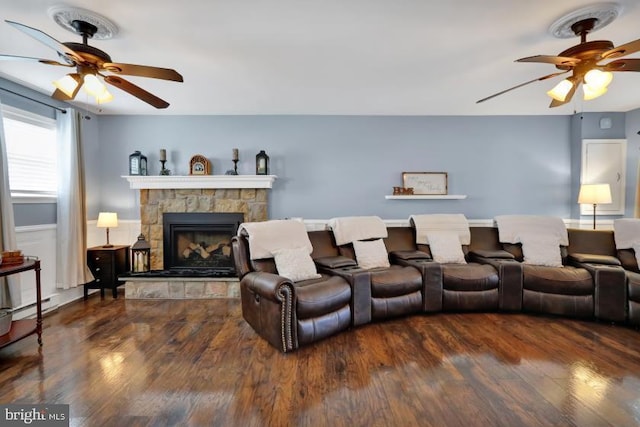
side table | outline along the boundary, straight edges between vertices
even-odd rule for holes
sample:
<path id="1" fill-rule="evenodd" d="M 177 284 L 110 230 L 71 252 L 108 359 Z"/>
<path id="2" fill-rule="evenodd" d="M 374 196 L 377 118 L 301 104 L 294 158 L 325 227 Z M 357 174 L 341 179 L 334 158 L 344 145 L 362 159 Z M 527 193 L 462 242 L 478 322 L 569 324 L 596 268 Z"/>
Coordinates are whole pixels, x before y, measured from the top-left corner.
<path id="1" fill-rule="evenodd" d="M 101 296 L 103 299 L 105 289 L 111 289 L 113 298 L 117 298 L 117 287 L 126 282 L 118 280 L 118 275 L 122 274 L 129 271 L 129 245 L 115 245 L 111 246 L 100 246 L 92 247 L 87 249 L 87 264 L 94 277 L 93 281 L 84 284 L 84 299 L 88 299 L 88 289 L 100 289 Z"/>
<path id="2" fill-rule="evenodd" d="M 39 259 L 27 258 L 22 264 L 14 265 L 0 265 L 0 277 L 8 276 L 26 271 L 33 270 L 35 274 L 36 288 L 36 306 L 37 310 L 36 319 L 25 319 L 12 321 L 11 328 L 7 334 L 0 336 L 0 348 L 4 347 L 30 335 L 36 333 L 37 335 L 38 344 L 42 347 L 42 305 L 41 290 L 40 273 L 41 269 Z"/>

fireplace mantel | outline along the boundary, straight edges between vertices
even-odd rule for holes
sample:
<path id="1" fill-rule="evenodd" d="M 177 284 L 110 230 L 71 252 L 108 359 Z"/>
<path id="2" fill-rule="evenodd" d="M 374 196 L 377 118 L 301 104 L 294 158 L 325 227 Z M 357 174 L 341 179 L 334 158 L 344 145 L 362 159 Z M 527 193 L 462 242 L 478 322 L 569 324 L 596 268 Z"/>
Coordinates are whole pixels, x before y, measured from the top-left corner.
<path id="1" fill-rule="evenodd" d="M 268 189 L 272 188 L 273 183 L 277 177 L 276 175 L 210 175 L 168 176 L 163 175 L 159 176 L 121 176 L 129 182 L 131 189 L 264 189 Z"/>

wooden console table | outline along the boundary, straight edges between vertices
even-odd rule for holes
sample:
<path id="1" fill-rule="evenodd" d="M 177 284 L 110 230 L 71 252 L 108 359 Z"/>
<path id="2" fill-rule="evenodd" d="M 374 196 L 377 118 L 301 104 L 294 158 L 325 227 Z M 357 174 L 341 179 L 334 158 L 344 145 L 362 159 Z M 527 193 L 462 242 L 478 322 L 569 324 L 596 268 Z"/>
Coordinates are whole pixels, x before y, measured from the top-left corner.
<path id="1" fill-rule="evenodd" d="M 40 264 L 40 260 L 34 259 L 26 259 L 22 264 L 14 265 L 0 265 L 0 277 L 4 277 L 34 269 L 36 282 L 36 302 L 37 312 L 36 319 L 25 319 L 12 321 L 11 328 L 7 334 L 0 336 L 0 349 L 30 335 L 36 333 L 38 337 L 38 344 L 42 347 L 42 301 L 41 297 Z"/>

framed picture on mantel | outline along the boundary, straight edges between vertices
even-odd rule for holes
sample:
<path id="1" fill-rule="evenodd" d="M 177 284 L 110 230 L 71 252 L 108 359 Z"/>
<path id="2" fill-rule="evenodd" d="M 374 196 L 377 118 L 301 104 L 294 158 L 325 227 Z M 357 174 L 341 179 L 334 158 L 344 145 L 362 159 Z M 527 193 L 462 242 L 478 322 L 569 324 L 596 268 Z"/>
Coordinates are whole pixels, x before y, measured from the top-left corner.
<path id="1" fill-rule="evenodd" d="M 403 184 L 404 188 L 413 188 L 413 194 L 418 195 L 448 195 L 448 176 L 446 172 L 402 172 Z"/>

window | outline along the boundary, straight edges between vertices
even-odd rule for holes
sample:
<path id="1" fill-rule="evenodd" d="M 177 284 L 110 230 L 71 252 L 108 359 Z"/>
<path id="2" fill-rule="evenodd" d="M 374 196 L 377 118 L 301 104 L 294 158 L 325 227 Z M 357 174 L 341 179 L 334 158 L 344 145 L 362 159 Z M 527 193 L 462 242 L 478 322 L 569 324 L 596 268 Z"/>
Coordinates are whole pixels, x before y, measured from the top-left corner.
<path id="1" fill-rule="evenodd" d="M 56 123 L 54 119 L 42 116 L 7 106 L 3 106 L 3 117 L 4 131 L 6 140 L 9 180 L 12 197 L 22 201 L 46 201 L 55 202 L 57 194 L 57 138 Z"/>

